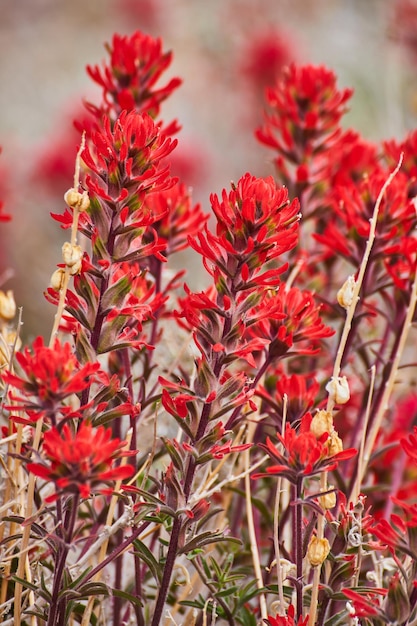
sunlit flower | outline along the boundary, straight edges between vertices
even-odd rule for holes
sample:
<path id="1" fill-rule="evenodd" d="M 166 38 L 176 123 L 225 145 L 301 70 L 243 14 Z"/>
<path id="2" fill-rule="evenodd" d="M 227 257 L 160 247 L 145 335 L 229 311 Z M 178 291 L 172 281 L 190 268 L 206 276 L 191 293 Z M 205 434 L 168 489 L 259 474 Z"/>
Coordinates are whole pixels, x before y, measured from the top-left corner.
<path id="1" fill-rule="evenodd" d="M 298 431 L 288 424 L 283 437 L 277 432 L 277 437 L 283 448 L 281 452 L 268 436 L 265 444 L 258 444 L 268 455 L 279 464 L 268 466 L 265 473 L 253 474 L 252 478 L 260 478 L 275 474 L 284 475 L 291 483 L 296 483 L 299 477 L 310 476 L 325 471 L 330 471 L 336 468 L 339 462 L 351 458 L 356 454 L 356 450 L 352 448 L 333 454 L 328 455 L 328 447 L 326 443 L 329 436 L 325 432 L 321 438 L 317 439 L 310 429 L 312 418 L 311 414 L 307 413 L 303 417 Z"/>
<path id="2" fill-rule="evenodd" d="M 29 471 L 45 480 L 55 483 L 56 493 L 46 500 L 54 500 L 62 493 L 79 493 L 82 498 L 87 498 L 92 490 L 102 483 L 110 485 L 115 481 L 130 477 L 135 469 L 130 465 L 115 465 L 116 460 L 135 453 L 124 450 L 126 442 L 112 436 L 111 429 L 107 429 L 102 426 L 95 428 L 87 422 L 82 422 L 78 432 L 74 433 L 66 422 L 60 430 L 55 427 L 45 433 L 42 448 L 46 460 L 35 463 L 28 463 L 27 467 Z"/>
<path id="3" fill-rule="evenodd" d="M 160 39 L 155 39 L 137 30 L 131 35 L 114 35 L 111 45 L 105 46 L 110 55 L 110 64 L 104 64 L 102 69 L 98 66 L 87 66 L 87 70 L 91 78 L 103 88 L 103 101 L 119 114 L 123 109 L 130 110 L 147 111 L 154 117 L 158 114 L 160 105 L 182 82 L 179 78 L 173 78 L 165 86 L 157 88 L 156 84 L 162 74 L 170 65 L 172 58 L 172 52 L 162 52 L 162 43 Z"/>
<path id="4" fill-rule="evenodd" d="M 32 351 L 26 347 L 23 352 L 17 352 L 16 358 L 21 370 L 21 375 L 15 374 L 8 371 L 2 373 L 2 378 L 5 383 L 10 385 L 20 392 L 19 396 L 11 396 L 15 403 L 10 409 L 29 411 L 31 420 L 38 420 L 41 416 L 52 417 L 61 406 L 63 401 L 70 396 L 81 392 L 91 384 L 96 373 L 100 368 L 99 363 L 89 363 L 81 366 L 69 343 L 62 344 L 57 338 L 51 348 L 44 345 L 42 337 L 37 337 L 33 343 Z"/>
<path id="5" fill-rule="evenodd" d="M 310 156 L 316 154 L 322 149 L 328 149 L 340 132 L 338 124 L 346 109 L 346 105 L 352 94 L 351 89 L 337 90 L 335 74 L 323 66 L 299 66 L 292 64 L 283 74 L 276 86 L 267 90 L 267 99 L 271 112 L 267 115 L 264 127 L 257 132 L 258 139 L 263 143 L 283 154 L 293 162 L 299 162 L 298 156 Z"/>
<path id="6" fill-rule="evenodd" d="M 221 274 L 233 280 L 237 289 L 246 289 L 258 285 L 277 285 L 279 276 L 283 268 L 265 269 L 265 264 L 291 250 L 297 243 L 299 212 L 299 204 L 297 200 L 289 201 L 288 192 L 284 187 L 278 187 L 272 178 L 258 178 L 246 173 L 228 194 L 224 189 L 220 200 L 217 195 L 211 195 L 211 205 L 217 221 L 215 235 L 206 227 L 205 232 L 190 240 L 190 245 L 203 256 L 206 269 L 215 276 L 217 267 Z"/>

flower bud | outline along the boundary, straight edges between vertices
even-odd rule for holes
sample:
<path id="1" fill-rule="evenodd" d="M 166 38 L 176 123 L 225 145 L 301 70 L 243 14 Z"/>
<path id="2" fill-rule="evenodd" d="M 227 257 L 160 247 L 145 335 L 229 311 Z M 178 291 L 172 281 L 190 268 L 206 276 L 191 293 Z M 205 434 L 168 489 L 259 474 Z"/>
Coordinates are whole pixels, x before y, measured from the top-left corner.
<path id="1" fill-rule="evenodd" d="M 325 388 L 328 393 L 330 398 L 335 404 L 339 405 L 346 404 L 350 398 L 350 394 L 348 382 L 346 376 L 341 377 L 332 378 L 327 384 Z"/>
<path id="2" fill-rule="evenodd" d="M 87 191 L 81 193 L 77 190 L 71 187 L 64 195 L 64 199 L 67 205 L 73 209 L 77 208 L 81 212 L 85 211 L 89 208 L 90 204 L 90 200 Z"/>
<path id="3" fill-rule="evenodd" d="M 331 509 L 336 505 L 336 494 L 335 490 L 325 494 L 319 497 L 319 502 L 322 508 L 326 510 Z M 333 485 L 329 485 L 327 489 L 332 489 Z"/>
<path id="4" fill-rule="evenodd" d="M 354 290 L 356 285 L 355 281 L 354 276 L 350 275 L 347 279 L 343 285 L 339 290 L 337 294 L 337 300 L 340 306 L 346 309 L 350 307 L 353 301 Z"/>
<path id="5" fill-rule="evenodd" d="M 78 245 L 73 245 L 69 242 L 65 242 L 62 247 L 62 255 L 64 263 L 70 268 L 78 264 L 81 267 L 81 261 L 83 253 L 81 247 Z"/>
<path id="6" fill-rule="evenodd" d="M 0 317 L 5 320 L 9 320 L 13 319 L 16 313 L 16 306 L 14 298 L 13 291 L 9 290 L 6 293 L 0 290 Z"/>
<path id="7" fill-rule="evenodd" d="M 328 450 L 328 454 L 329 456 L 333 456 L 343 451 L 343 443 L 341 439 L 338 435 L 337 431 L 334 430 L 330 435 L 330 436 L 326 443 L 327 445 Z"/>
<path id="8" fill-rule="evenodd" d="M 57 268 L 59 269 L 55 270 L 51 277 L 50 282 L 50 287 L 56 291 L 60 291 L 62 289 L 64 282 L 65 270 L 62 268 Z"/>
<path id="9" fill-rule="evenodd" d="M 329 435 L 334 430 L 333 421 L 333 416 L 331 411 L 327 411 L 323 409 L 316 412 L 312 419 L 310 426 L 310 430 L 318 440 L 326 431 Z"/>
<path id="10" fill-rule="evenodd" d="M 312 567 L 315 567 L 322 564 L 327 557 L 330 551 L 330 545 L 327 539 L 325 538 L 320 539 L 316 536 L 312 536 L 309 543 L 307 551 L 307 557 Z"/>

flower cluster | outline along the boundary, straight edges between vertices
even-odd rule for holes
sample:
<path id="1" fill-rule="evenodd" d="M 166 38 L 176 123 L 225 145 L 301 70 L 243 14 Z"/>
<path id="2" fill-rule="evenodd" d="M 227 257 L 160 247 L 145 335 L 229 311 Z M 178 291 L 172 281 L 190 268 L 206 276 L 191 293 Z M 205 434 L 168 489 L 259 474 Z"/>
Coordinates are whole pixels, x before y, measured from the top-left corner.
<path id="1" fill-rule="evenodd" d="M 130 477 L 134 471 L 132 465 L 124 465 L 114 466 L 114 462 L 124 456 L 136 453 L 123 451 L 128 443 L 112 437 L 111 429 L 106 429 L 102 426 L 95 428 L 89 423 L 82 422 L 77 433 L 71 432 L 70 426 L 65 423 L 61 429 L 54 427 L 45 433 L 42 449 L 46 458 L 44 462 L 28 463 L 26 467 L 29 471 L 47 481 L 54 482 L 57 492 L 45 500 L 50 502 L 56 500 L 61 493 L 78 493 L 83 498 L 88 498 L 98 484 L 112 482 Z"/>
<path id="2" fill-rule="evenodd" d="M 183 181 L 171 176 L 177 124 L 165 125 L 160 116 L 163 101 L 180 85 L 180 79 L 162 80 L 172 58 L 159 39 L 137 32 L 129 36 L 115 35 L 107 48 L 110 59 L 102 66 L 88 66 L 89 77 L 102 88 L 102 100 L 78 119 L 77 127 L 85 132 L 76 158 L 74 184 L 65 195 L 66 213 L 53 216 L 70 235 L 46 296 L 57 308 L 49 347 L 40 336 L 21 350 L 13 322 L 17 310 L 12 291 L 0 291 L 0 341 L 3 425 L 0 449 L 5 482 L 0 524 L 4 580 L 0 588 L 0 604 L 10 624 L 34 619 L 49 626 L 103 621 L 159 626 L 167 612 L 174 623 L 265 624 L 269 626 L 312 626 L 362 622 L 368 626 L 415 623 L 417 607 L 417 451 L 416 398 L 404 391 L 406 375 L 399 376 L 417 303 L 416 131 L 403 140 L 372 145 L 353 130 L 342 130 L 342 119 L 353 92 L 338 88 L 333 71 L 312 65 L 280 67 L 290 54 L 281 40 L 255 42 L 246 69 L 255 81 L 273 81 L 267 92 L 267 114 L 257 139 L 275 153 L 275 176 L 242 175 L 230 188 L 210 196 L 211 216 L 204 214 Z M 186 282 L 174 256 L 179 250 L 201 258 L 204 287 L 194 291 Z M 275 60 L 270 74 L 261 66 L 264 58 Z"/>

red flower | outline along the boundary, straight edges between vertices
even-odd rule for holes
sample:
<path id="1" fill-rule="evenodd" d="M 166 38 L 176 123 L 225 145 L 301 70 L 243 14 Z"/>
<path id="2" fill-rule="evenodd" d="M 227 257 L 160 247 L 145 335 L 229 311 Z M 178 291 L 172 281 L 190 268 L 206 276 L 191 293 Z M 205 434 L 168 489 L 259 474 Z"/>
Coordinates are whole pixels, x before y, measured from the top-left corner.
<path id="1" fill-rule="evenodd" d="M 249 47 L 244 53 L 246 61 L 243 70 L 257 91 L 262 92 L 266 87 L 271 86 L 275 83 L 284 67 L 290 63 L 294 56 L 289 46 L 289 37 L 285 38 L 283 34 L 275 32 L 268 32 L 259 34 L 251 37 Z"/>
<path id="2" fill-rule="evenodd" d="M 370 230 L 370 223 L 376 201 L 388 175 L 380 166 L 359 181 L 346 181 L 332 190 L 329 199 L 334 216 L 333 220 L 327 223 L 323 233 L 313 235 L 316 240 L 322 243 L 329 249 L 329 253 L 333 254 L 335 250 L 352 262 L 356 267 L 362 258 Z M 416 212 L 413 202 L 409 197 L 408 177 L 400 171 L 386 190 L 380 208 L 377 225 L 377 237 L 373 249 L 373 257 L 381 259 L 390 273 L 395 274 L 395 268 L 399 256 L 406 254 L 410 261 L 405 265 L 410 269 L 409 263 L 414 261 L 415 241 L 414 231 L 416 223 Z"/>
<path id="3" fill-rule="evenodd" d="M 79 431 L 74 434 L 67 422 L 60 430 L 55 427 L 45 433 L 42 448 L 46 458 L 45 462 L 27 464 L 28 470 L 47 481 L 55 482 L 56 493 L 45 500 L 53 501 L 62 493 L 79 493 L 81 497 L 85 498 L 89 496 L 91 490 L 101 483 L 109 484 L 114 481 L 130 477 L 135 470 L 131 465 L 115 466 L 114 462 L 124 456 L 135 454 L 135 452 L 123 451 L 127 444 L 117 438 L 113 439 L 111 429 L 107 429 L 102 426 L 95 428 L 90 423 L 82 422 Z"/>
<path id="4" fill-rule="evenodd" d="M 103 88 L 103 101 L 107 106 L 107 110 L 112 109 L 118 114 L 124 109 L 129 110 L 135 109 L 142 112 L 146 111 L 154 117 L 158 114 L 161 102 L 167 98 L 183 82 L 178 78 L 173 78 L 163 87 L 157 89 L 155 86 L 162 73 L 167 69 L 173 57 L 171 52 L 163 53 L 161 39 L 155 39 L 138 31 L 130 35 L 123 36 L 115 34 L 111 45 L 105 46 L 110 55 L 110 64 L 104 64 L 103 71 L 97 66 L 87 66 L 87 71 L 91 78 Z M 104 108 L 96 110 L 99 117 Z M 95 108 L 89 107 L 93 112 Z"/>
<path id="5" fill-rule="evenodd" d="M 276 87 L 267 90 L 267 101 L 273 113 L 266 115 L 266 122 L 263 128 L 257 132 L 258 140 L 279 152 L 292 162 L 300 164 L 307 158 L 328 149 L 341 133 L 338 123 L 346 110 L 346 104 L 353 92 L 347 88 L 339 92 L 336 87 L 336 75 L 325 67 L 297 66 L 292 64 L 283 74 Z"/>
<path id="6" fill-rule="evenodd" d="M 141 195 L 151 190 L 156 191 L 167 188 L 175 182 L 169 179 L 169 166 L 162 166 L 161 162 L 175 147 L 177 142 L 167 137 L 153 121 L 149 115 L 123 111 L 112 126 L 108 117 L 103 119 L 103 127 L 91 132 L 91 148 L 86 146 L 82 154 L 83 160 L 96 177 L 87 176 L 86 183 L 91 195 L 96 196 L 109 202 L 125 202 L 125 215 L 122 223 L 127 226 L 133 213 L 137 219 L 137 210 L 141 205 Z M 130 204 L 125 200 L 132 198 Z"/>
<path id="7" fill-rule="evenodd" d="M 296 246 L 299 215 L 299 204 L 297 200 L 289 203 L 288 192 L 284 187 L 278 187 L 272 178 L 258 178 L 246 173 L 234 186 L 229 194 L 223 189 L 221 200 L 214 193 L 211 197 L 212 208 L 217 220 L 216 235 L 212 234 L 207 227 L 204 234 L 200 233 L 196 239 L 190 238 L 190 245 L 203 256 L 206 269 L 215 276 L 217 267 L 223 276 L 233 280 L 237 290 L 250 288 L 257 285 L 275 285 L 279 282 L 277 277 L 283 268 L 263 271 L 267 263 L 289 251 Z"/>
<path id="8" fill-rule="evenodd" d="M 267 468 L 265 473 L 256 474 L 251 477 L 255 479 L 275 474 L 284 475 L 291 483 L 296 483 L 299 477 L 313 475 L 321 472 L 334 470 L 340 461 L 349 459 L 356 454 L 356 450 L 351 448 L 329 456 L 327 443 L 328 433 L 317 439 L 310 429 L 312 417 L 310 413 L 303 415 L 299 431 L 287 424 L 284 438 L 277 432 L 277 437 L 283 448 L 282 454 L 268 436 L 266 444 L 259 444 L 274 460 L 278 461 L 278 465 L 273 465 Z"/>
<path id="9" fill-rule="evenodd" d="M 273 617 L 268 615 L 268 619 L 263 621 L 270 626 L 307 626 L 309 619 L 308 614 L 305 618 L 300 617 L 297 622 L 295 619 L 295 610 L 293 605 L 289 605 L 286 616 L 279 616 Z"/>
<path id="10" fill-rule="evenodd" d="M 376 588 L 365 592 L 359 592 L 352 589 L 345 589 L 341 592 L 352 602 L 354 610 L 354 615 L 357 617 L 368 617 L 377 616 L 382 617 L 383 615 L 378 596 L 384 596 L 387 594 L 387 590 L 383 588 Z"/>
<path id="11" fill-rule="evenodd" d="M 410 60 L 414 66 L 417 59 L 417 46 L 416 35 L 415 35 L 417 27 L 417 6 L 414 0 L 398 0 L 394 3 L 395 11 L 393 22 L 392 34 L 397 41 L 405 48 L 409 55 Z"/>
<path id="12" fill-rule="evenodd" d="M 283 356 L 291 351 L 300 354 L 311 354 L 317 352 L 317 341 L 334 335 L 334 330 L 324 324 L 320 317 L 320 306 L 316 304 L 312 293 L 308 291 L 302 291 L 295 287 L 287 290 L 283 284 L 275 294 L 267 293 L 263 299 L 263 306 L 267 311 L 268 307 L 279 307 L 282 316 L 265 317 L 249 329 L 249 335 L 269 339 L 269 355 L 275 359 Z"/>
<path id="13" fill-rule="evenodd" d="M 265 382 L 265 387 L 259 386 L 255 393 L 263 399 L 264 409 L 270 415 L 276 425 L 277 418 L 280 425 L 283 414 L 284 395 L 287 397 L 286 411 L 287 421 L 291 424 L 298 420 L 308 411 L 313 407 L 319 392 L 320 386 L 315 377 L 311 374 L 293 374 L 288 376 L 279 369 L 273 376 L 269 376 Z"/>
<path id="14" fill-rule="evenodd" d="M 193 237 L 201 230 L 208 219 L 208 215 L 203 214 L 199 204 L 193 206 L 190 193 L 183 184 L 178 183 L 164 191 L 150 194 L 146 199 L 144 209 L 152 215 L 161 215 L 161 219 L 154 224 L 154 228 L 157 233 L 159 238 L 167 242 L 166 255 L 185 249 L 188 245 L 188 237 Z"/>
<path id="15" fill-rule="evenodd" d="M 45 346 L 42 337 L 37 337 L 33 343 L 32 352 L 27 348 L 22 352 L 16 354 L 16 359 L 22 371 L 22 376 L 6 371 L 2 375 L 3 381 L 19 390 L 23 394 L 17 397 L 11 396 L 13 400 L 21 404 L 7 407 L 14 410 L 24 410 L 29 412 L 31 421 L 39 419 L 42 415 L 53 417 L 66 398 L 76 393 L 80 393 L 92 383 L 96 373 L 100 368 L 99 363 L 91 363 L 81 366 L 76 357 L 69 343 L 61 344 L 57 338 L 52 348 Z"/>

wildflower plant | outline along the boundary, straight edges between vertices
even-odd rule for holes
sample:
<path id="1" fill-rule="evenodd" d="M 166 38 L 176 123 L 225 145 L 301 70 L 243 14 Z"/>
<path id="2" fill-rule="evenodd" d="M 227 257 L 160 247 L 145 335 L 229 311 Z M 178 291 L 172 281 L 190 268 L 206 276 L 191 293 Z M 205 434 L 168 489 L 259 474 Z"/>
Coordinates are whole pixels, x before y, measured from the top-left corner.
<path id="1" fill-rule="evenodd" d="M 178 122 L 165 123 L 161 116 L 162 104 L 182 82 L 176 78 L 158 86 L 172 58 L 160 41 L 139 32 L 129 36 L 114 35 L 104 66 L 88 67 L 89 76 L 103 89 L 101 102 L 85 104 L 85 114 L 75 121 L 80 134 L 73 185 L 65 194 L 66 210 L 52 216 L 70 235 L 45 296 L 57 308 L 49 344 L 40 336 L 23 348 L 12 291 L 0 292 L 3 499 L 0 507 L 1 623 L 32 625 L 207 624 L 295 626 L 417 623 L 416 406 L 405 382 L 417 295 L 416 240 L 415 132 L 403 141 L 373 145 L 340 124 L 353 92 L 339 89 L 334 72 L 324 67 L 289 65 L 267 90 L 265 120 L 256 137 L 273 152 L 274 176 L 256 177 L 248 173 L 209 200 L 210 214 L 194 203 L 185 182 L 170 176 L 170 160 L 177 144 Z M 185 249 L 200 257 L 205 287 L 195 292 L 170 260 Z"/>

